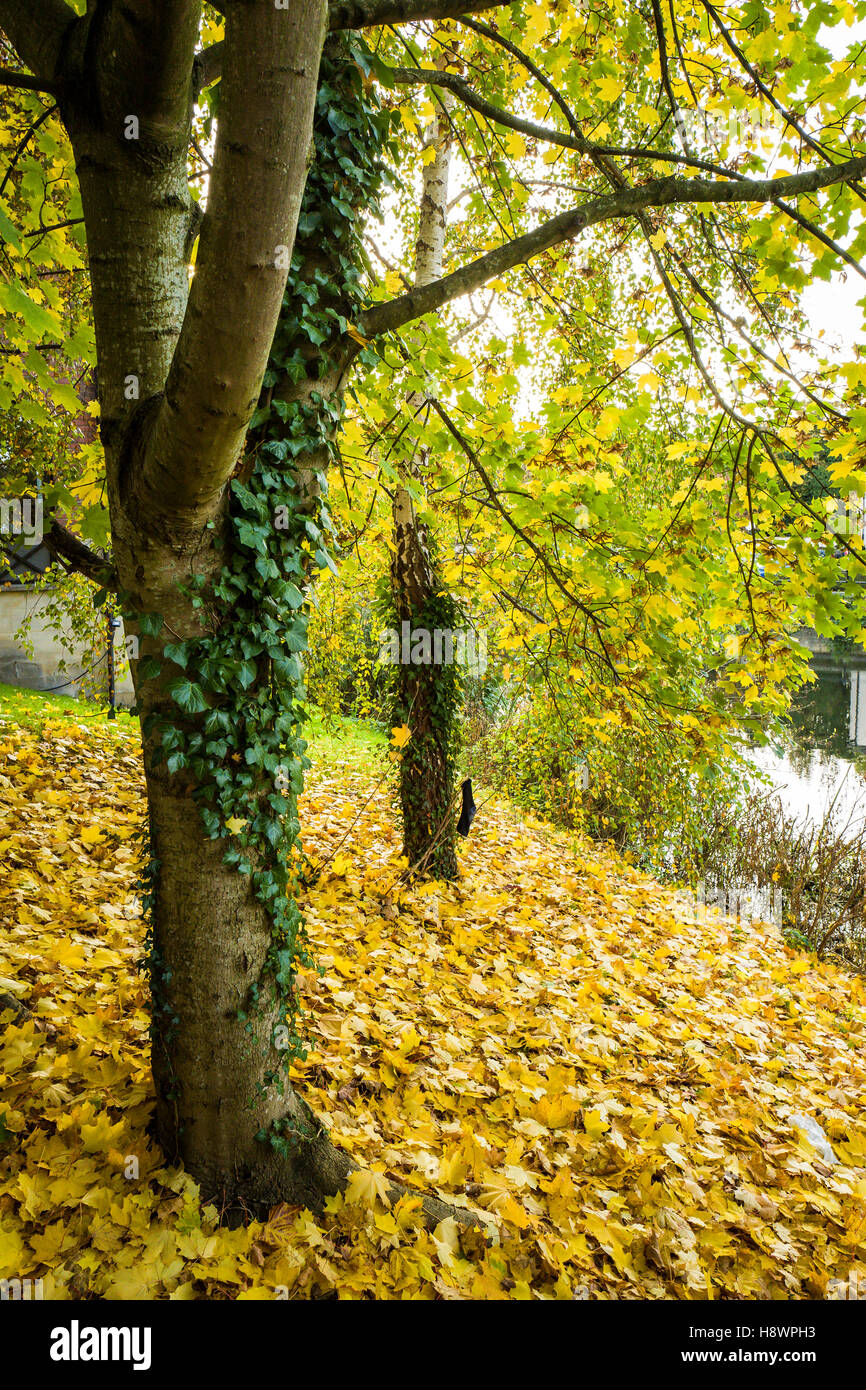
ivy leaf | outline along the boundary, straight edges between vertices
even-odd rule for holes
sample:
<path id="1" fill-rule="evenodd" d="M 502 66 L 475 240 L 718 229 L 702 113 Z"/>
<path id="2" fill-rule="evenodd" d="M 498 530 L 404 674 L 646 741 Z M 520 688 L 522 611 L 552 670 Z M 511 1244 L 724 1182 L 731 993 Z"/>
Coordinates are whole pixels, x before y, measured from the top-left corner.
<path id="1" fill-rule="evenodd" d="M 140 659 L 138 666 L 138 675 L 143 680 L 148 680 L 155 679 L 160 675 L 162 668 L 161 662 L 154 655 L 147 655 Z"/>
<path id="2" fill-rule="evenodd" d="M 195 714 L 203 712 L 209 708 L 208 703 L 200 686 L 186 677 L 179 677 L 169 682 L 167 689 L 176 703 L 186 714 Z"/>
<path id="3" fill-rule="evenodd" d="M 153 613 L 139 615 L 138 622 L 140 630 L 143 635 L 155 637 L 161 632 L 163 625 L 163 619 L 161 614 Z"/>
<path id="4" fill-rule="evenodd" d="M 165 656 L 185 670 L 189 658 L 189 654 L 185 643 L 168 643 L 163 649 Z"/>

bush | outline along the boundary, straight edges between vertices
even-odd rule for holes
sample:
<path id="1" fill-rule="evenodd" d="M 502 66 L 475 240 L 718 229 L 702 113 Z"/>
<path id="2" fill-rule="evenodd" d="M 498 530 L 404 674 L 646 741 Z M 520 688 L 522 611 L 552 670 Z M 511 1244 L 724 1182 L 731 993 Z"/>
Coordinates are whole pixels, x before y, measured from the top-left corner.
<path id="1" fill-rule="evenodd" d="M 665 878 L 693 879 L 701 864 L 705 828 L 709 816 L 719 808 L 741 802 L 746 786 L 746 764 L 734 755 L 714 766 L 703 765 L 688 730 L 669 725 L 663 732 L 611 723 L 581 728 L 576 721 L 569 725 L 540 698 L 525 700 L 498 722 L 476 709 L 468 744 L 472 751 L 474 775 L 509 795 L 515 802 L 560 825 L 580 830 L 598 840 L 608 840 L 648 871 Z"/>
<path id="2" fill-rule="evenodd" d="M 318 707 L 326 723 L 332 723 L 347 715 L 370 721 L 383 727 L 387 724 L 387 673 L 378 665 L 380 625 L 376 612 L 377 597 L 373 587 L 356 570 L 338 580 L 327 572 L 317 586 L 310 620 L 305 668 L 307 693 L 311 703 Z"/>
<path id="3" fill-rule="evenodd" d="M 866 820 L 849 816 L 844 819 L 834 803 L 818 825 L 786 815 L 778 795 L 755 792 L 733 810 L 716 806 L 707 827 L 703 860 L 704 876 L 727 892 L 742 884 L 753 884 L 759 889 L 782 894 L 782 930 L 791 945 L 814 951 L 821 959 L 831 954 L 862 971 L 866 970 Z"/>

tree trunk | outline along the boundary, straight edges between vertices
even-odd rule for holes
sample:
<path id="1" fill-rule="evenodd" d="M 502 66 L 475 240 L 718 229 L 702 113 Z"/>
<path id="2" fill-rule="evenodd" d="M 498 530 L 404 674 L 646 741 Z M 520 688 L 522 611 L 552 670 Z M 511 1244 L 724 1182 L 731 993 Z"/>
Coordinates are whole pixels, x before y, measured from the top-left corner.
<path id="1" fill-rule="evenodd" d="M 280 1063 L 278 1012 L 266 999 L 248 1031 L 238 1018 L 252 983 L 259 979 L 271 941 L 271 923 L 247 876 L 223 862 L 226 840 L 207 838 L 191 774 L 171 773 L 153 758 L 159 740 L 150 723 L 156 716 L 177 723 L 179 712 L 164 686 L 180 669 L 164 658 L 165 643 L 203 637 L 219 617 L 195 608 L 183 590 L 194 574 L 211 581 L 226 563 L 227 493 L 221 488 L 172 513 L 171 479 L 154 515 L 152 486 L 143 484 L 144 466 L 187 312 L 189 252 L 200 220 L 189 194 L 186 168 L 190 109 L 172 125 L 155 125 L 142 115 L 133 139 L 124 139 L 129 101 L 94 100 L 92 80 L 64 102 L 63 117 L 74 146 L 88 236 L 98 357 L 102 440 L 105 447 L 114 563 L 125 604 L 140 614 L 161 614 L 166 624 L 159 637 L 142 634 L 133 673 L 143 731 L 152 875 L 149 963 L 153 995 L 152 1064 L 157 1097 L 156 1137 L 168 1157 L 183 1162 L 206 1195 L 232 1214 L 284 1201 L 320 1208 L 324 1197 L 339 1190 L 354 1165 L 329 1142 L 310 1110 L 286 1082 L 264 1087 L 263 1078 Z M 255 1135 L 281 1120 L 289 1157 Z M 159 676 L 142 675 L 146 656 L 162 661 Z M 81 59 L 72 46 L 68 60 L 74 67 Z"/>
<path id="2" fill-rule="evenodd" d="M 415 872 L 451 881 L 457 878 L 456 838 L 455 773 L 451 724 L 455 712 L 446 696 L 455 681 L 456 670 L 438 666 L 429 658 L 416 664 L 402 661 L 396 668 L 395 717 L 410 728 L 412 737 L 403 750 L 398 779 L 403 825 L 403 852 Z M 426 629 L 432 635 L 438 624 L 433 614 L 440 589 L 431 560 L 426 530 L 417 520 L 409 491 L 400 486 L 394 500 L 394 548 L 391 571 L 395 611 L 401 635 L 405 623 L 411 631 Z"/>
<path id="3" fill-rule="evenodd" d="M 237 538 L 229 503 L 230 476 L 247 465 L 241 454 L 266 367 L 288 359 L 272 352 L 306 175 L 326 14 L 324 0 L 301 0 L 288 11 L 260 3 L 228 11 L 216 156 L 195 279 L 190 290 L 188 260 L 200 219 L 190 199 L 186 174 L 198 0 L 175 0 L 172 22 L 148 28 L 131 0 L 125 7 L 89 6 L 64 37 L 61 112 L 74 147 L 88 238 L 114 566 L 129 633 L 141 641 L 133 672 L 142 727 L 148 803 L 149 856 L 143 868 L 153 1004 L 152 1064 L 156 1091 L 156 1137 L 169 1158 L 182 1161 L 204 1192 L 234 1219 L 284 1200 L 320 1209 L 325 1197 L 342 1189 L 355 1164 L 337 1149 L 286 1078 L 285 993 L 280 1001 L 266 958 L 292 935 L 257 894 L 256 873 L 280 861 L 284 846 L 267 845 L 248 874 L 225 861 L 230 826 L 206 827 L 201 815 L 209 763 L 156 759 L 165 728 L 189 735 L 201 732 L 204 712 L 183 714 L 168 683 L 201 647 L 205 657 L 220 633 L 233 637 L 234 605 L 212 591 Z M 283 542 L 284 568 L 303 567 L 334 414 L 294 467 L 296 493 L 305 499 L 304 536 Z M 290 372 L 279 404 L 300 409 L 338 392 L 348 357 L 343 347 L 329 363 L 306 341 L 307 381 Z M 280 654 L 264 645 L 254 651 L 258 675 L 248 695 L 252 723 L 257 692 L 273 677 Z M 271 768 L 245 793 L 252 808 L 275 790 Z M 424 1217 L 471 1219 L 425 1196 Z M 328 212 L 340 176 L 316 195 Z M 265 430 L 251 447 L 286 443 Z M 303 255 L 316 270 L 314 228 Z M 285 447 L 270 472 L 293 468 Z M 301 305 L 290 296 L 286 308 L 290 324 Z M 251 595 L 241 621 L 256 616 Z M 323 297 L 342 303 L 340 286 Z M 252 570 L 259 556 L 245 552 Z"/>
<path id="4" fill-rule="evenodd" d="M 396 669 L 395 716 L 410 728 L 412 737 L 404 749 L 400 768 L 399 789 L 403 828 L 403 850 L 415 872 L 449 880 L 456 879 L 458 871 L 456 847 L 455 775 L 450 715 L 457 716 L 444 697 L 446 686 L 453 682 L 455 671 L 442 671 L 430 658 L 425 663 L 409 664 L 401 660 Z M 410 472 L 420 479 L 424 458 L 410 461 L 395 491 L 392 508 L 394 549 L 391 564 L 391 584 L 397 623 L 426 629 L 442 586 L 433 560 L 426 528 L 419 523 L 408 484 Z M 431 283 L 442 276 L 451 145 L 447 113 L 454 100 L 447 91 L 439 96 L 443 109 L 426 132 L 426 144 L 435 151 L 433 159 L 425 165 L 416 245 L 414 282 L 417 287 Z M 409 397 L 409 407 L 416 410 L 423 408 L 423 398 Z"/>
<path id="5" fill-rule="evenodd" d="M 289 1085 L 259 1087 L 266 1070 L 279 1067 L 277 1012 L 266 1003 L 249 1033 L 237 1016 L 246 1004 L 250 982 L 260 978 L 272 937 L 269 915 L 253 895 L 248 878 L 223 862 L 224 841 L 207 839 L 191 791 L 177 785 L 179 778 L 165 778 L 148 773 L 151 852 L 160 863 L 154 911 L 151 969 L 154 1006 L 153 1068 L 157 1094 L 157 1138 L 168 1157 L 183 1164 L 219 1208 L 240 1206 L 255 1210 L 283 1201 L 320 1208 L 324 1197 L 341 1189 L 353 1164 L 330 1143 L 309 1109 Z M 290 1124 L 284 1131 L 290 1150 L 288 1159 L 255 1134 L 288 1117 Z"/>

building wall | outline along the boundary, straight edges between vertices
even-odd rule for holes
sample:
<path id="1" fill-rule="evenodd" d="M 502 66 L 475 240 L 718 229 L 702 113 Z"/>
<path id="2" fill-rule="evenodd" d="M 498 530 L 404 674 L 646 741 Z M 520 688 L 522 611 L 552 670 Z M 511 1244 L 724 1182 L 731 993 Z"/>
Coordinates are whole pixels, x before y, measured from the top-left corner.
<path id="1" fill-rule="evenodd" d="M 60 687 L 57 693 L 74 696 L 79 693 L 80 682 L 74 678 L 92 664 L 93 656 L 82 648 L 71 655 L 60 646 L 53 632 L 39 616 L 39 609 L 45 605 L 45 595 L 35 594 L 29 588 L 10 585 L 0 588 L 0 683 L 37 690 Z M 16 634 L 28 613 L 35 608 L 37 612 L 29 632 L 33 646 L 33 658 L 26 655 Z M 117 685 L 117 703 L 123 705 L 134 704 L 134 690 L 128 673 Z M 98 681 L 101 689 L 107 692 L 107 664 L 104 659 L 92 673 L 91 678 Z M 117 655 L 122 657 L 123 635 L 122 628 L 116 635 Z M 66 671 L 58 670 L 61 660 L 65 660 Z"/>

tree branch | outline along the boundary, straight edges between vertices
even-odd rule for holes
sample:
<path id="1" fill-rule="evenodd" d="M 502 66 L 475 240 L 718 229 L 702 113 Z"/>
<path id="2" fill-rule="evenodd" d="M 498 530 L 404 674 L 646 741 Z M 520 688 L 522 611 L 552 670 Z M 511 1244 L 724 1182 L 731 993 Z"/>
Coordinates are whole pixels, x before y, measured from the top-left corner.
<path id="1" fill-rule="evenodd" d="M 123 4 L 109 4 L 98 32 L 97 67 L 112 75 L 112 81 L 102 84 L 101 100 L 115 106 L 115 114 L 122 117 L 131 112 L 140 119 L 143 135 L 159 142 L 176 139 L 178 127 L 186 123 L 195 50 L 201 11 L 201 0 L 124 0 Z"/>
<path id="2" fill-rule="evenodd" d="M 780 199 L 773 199 L 775 205 L 805 231 L 832 251 L 858 274 L 866 280 L 866 271 L 859 261 L 842 246 L 814 223 L 802 215 L 799 211 Z"/>
<path id="3" fill-rule="evenodd" d="M 504 8 L 512 0 L 331 0 L 328 12 L 328 25 L 330 30 L 349 28 L 354 29 L 384 25 L 395 25 L 433 19 L 459 18 L 465 14 L 476 13 L 496 8 Z"/>
<path id="4" fill-rule="evenodd" d="M 321 52 L 325 36 L 326 0 L 297 0 L 288 11 L 266 3 L 230 6 L 227 22 L 221 108 L 208 206 L 186 312 L 162 398 L 153 416 L 141 463 L 129 478 L 135 492 L 132 504 L 156 522 L 170 517 L 195 530 L 211 517 L 240 452 L 259 393 L 283 297 L 306 174 Z"/>
<path id="5" fill-rule="evenodd" d="M 772 105 L 783 118 L 785 122 L 793 128 L 804 142 L 824 159 L 832 163 L 832 157 L 821 143 L 813 138 L 803 127 L 792 112 L 782 105 L 761 78 L 733 37 L 732 33 L 724 24 L 718 11 L 708 0 L 700 0 L 704 8 L 718 29 L 725 43 L 744 71 L 754 83 L 757 89 Z"/>
<path id="6" fill-rule="evenodd" d="M 56 104 L 44 109 L 38 117 L 34 120 L 17 145 L 8 163 L 0 184 L 0 196 L 2 196 L 23 152 L 30 140 L 36 132 L 49 118 L 57 109 Z"/>
<path id="7" fill-rule="evenodd" d="M 63 220 L 53 224 L 38 227 L 37 229 L 22 234 L 25 239 L 40 237 L 54 231 L 77 225 L 83 224 L 85 220 L 82 216 Z"/>
<path id="8" fill-rule="evenodd" d="M 619 682 L 619 676 L 608 651 L 603 632 L 603 624 L 598 612 L 584 604 L 567 586 L 560 573 L 551 563 L 549 559 L 528 533 L 517 523 L 502 501 L 500 492 L 487 472 L 472 445 L 437 399 L 431 396 L 428 401 L 460 448 L 483 484 L 493 509 L 498 512 L 512 531 L 526 546 L 541 565 L 545 573 L 575 609 L 583 614 L 588 623 L 592 625 L 602 650 L 602 659 L 609 669 L 615 684 Z"/>
<path id="9" fill-rule="evenodd" d="M 485 23 L 466 18 L 465 22 L 466 26 L 501 47 L 523 65 L 547 92 L 553 101 L 563 113 L 574 135 L 579 138 L 583 138 L 579 123 L 566 100 L 549 78 L 528 55 Z"/>
<path id="10" fill-rule="evenodd" d="M 402 68 L 391 69 L 390 75 L 397 85 L 431 85 L 443 87 L 453 92 L 461 102 L 477 111 L 491 121 L 537 139 L 585 152 L 587 148 L 586 142 L 579 138 L 516 116 L 478 96 L 465 80 L 456 74 L 439 70 Z"/>
<path id="11" fill-rule="evenodd" d="M 44 537 L 44 543 L 49 550 L 65 567 L 83 575 L 95 583 L 112 592 L 116 592 L 118 588 L 118 578 L 112 565 L 94 552 L 56 519 L 52 519 L 50 526 Z"/>
<path id="12" fill-rule="evenodd" d="M 417 22 L 429 19 L 459 18 L 464 14 L 480 12 L 510 4 L 512 0 L 331 0 L 328 9 L 328 27 L 330 31 Z M 210 0 L 212 7 L 225 17 L 229 7 L 228 0 Z"/>
<path id="13" fill-rule="evenodd" d="M 195 56 L 193 82 L 194 92 L 197 99 L 202 90 L 221 77 L 224 57 L 225 45 L 224 41 L 220 41 L 198 52 Z"/>
<path id="14" fill-rule="evenodd" d="M 391 331 L 438 308 L 534 256 L 572 238 L 590 226 L 609 220 L 636 215 L 647 208 L 699 203 L 772 202 L 861 177 L 866 171 L 866 157 L 860 157 L 832 167 L 774 179 L 759 180 L 741 179 L 712 182 L 668 176 L 634 187 L 627 186 L 560 214 L 526 234 L 511 241 L 437 281 L 382 304 L 375 305 L 361 317 L 360 329 L 367 338 Z"/>
<path id="15" fill-rule="evenodd" d="M 49 81 L 54 78 L 64 38 L 69 26 L 78 22 L 77 14 L 62 0 L 8 0 L 0 0 L 0 27 L 22 62 L 37 78 Z"/>
<path id="16" fill-rule="evenodd" d="M 413 22 L 429 19 L 459 18 L 465 14 L 480 12 L 510 4 L 512 0 L 438 0 L 372 0 L 331 0 L 328 9 L 328 30 L 333 31 L 343 29 L 353 29 Z M 196 54 L 196 96 L 207 86 L 220 77 L 224 58 L 224 45 L 221 41 Z M 213 8 L 225 16 L 227 9 L 226 0 L 213 4 Z"/>
<path id="17" fill-rule="evenodd" d="M 401 68 L 390 69 L 390 76 L 396 85 L 424 85 L 441 86 L 454 93 L 463 104 L 477 111 L 490 121 L 540 140 L 574 150 L 586 155 L 620 157 L 675 163 L 729 178 L 735 176 L 725 167 L 689 154 L 655 150 L 649 147 L 615 147 L 595 144 L 586 140 L 576 126 L 571 134 L 521 118 L 479 96 L 464 79 L 453 73 L 426 69 Z"/>
<path id="18" fill-rule="evenodd" d="M 0 66 L 0 85 L 8 86 L 18 89 L 44 92 L 56 96 L 59 92 L 59 84 L 43 79 L 37 78 L 16 70 Z"/>

